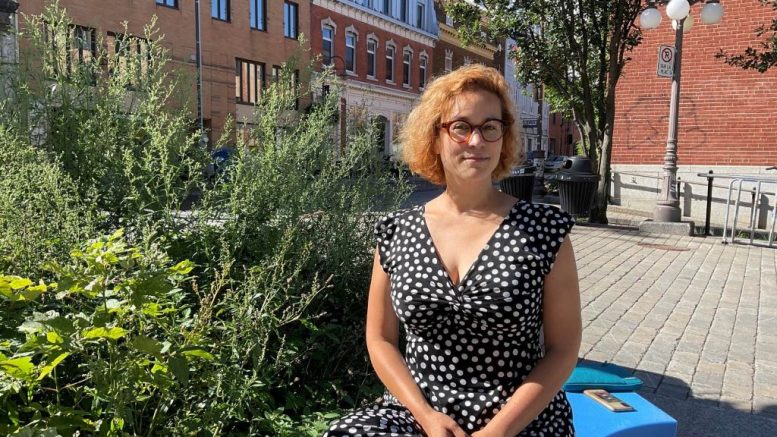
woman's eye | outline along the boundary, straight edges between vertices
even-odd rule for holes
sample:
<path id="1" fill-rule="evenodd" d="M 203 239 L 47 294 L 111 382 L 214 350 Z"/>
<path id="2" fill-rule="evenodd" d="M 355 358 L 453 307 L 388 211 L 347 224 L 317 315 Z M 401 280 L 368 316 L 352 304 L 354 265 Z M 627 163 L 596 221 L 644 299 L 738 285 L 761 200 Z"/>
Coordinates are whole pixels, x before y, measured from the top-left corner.
<path id="1" fill-rule="evenodd" d="M 452 130 L 457 133 L 466 133 L 470 130 L 469 126 L 463 123 L 456 123 L 451 126 Z"/>

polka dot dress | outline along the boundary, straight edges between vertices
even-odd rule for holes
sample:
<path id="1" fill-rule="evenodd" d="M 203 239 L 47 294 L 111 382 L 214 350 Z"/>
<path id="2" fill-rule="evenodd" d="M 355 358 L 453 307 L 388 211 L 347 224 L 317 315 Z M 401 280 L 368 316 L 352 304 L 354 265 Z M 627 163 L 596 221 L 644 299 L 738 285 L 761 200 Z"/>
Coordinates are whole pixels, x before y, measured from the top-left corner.
<path id="1" fill-rule="evenodd" d="M 483 428 L 508 400 L 543 355 L 541 334 L 544 279 L 552 267 L 558 249 L 575 222 L 570 216 L 552 207 L 518 201 L 509 212 L 457 286 L 453 283 L 437 254 L 424 218 L 424 206 L 419 206 L 394 212 L 379 220 L 375 227 L 381 266 L 390 275 L 392 307 L 404 328 L 407 340 L 405 359 L 411 374 L 431 406 L 455 419 L 466 432 L 471 433 Z M 334 423 L 324 435 L 328 437 L 343 436 L 424 436 L 421 427 L 395 397 L 386 392 L 381 403 L 353 412 Z M 574 436 L 571 410 L 564 393 L 560 391 L 540 415 L 519 436 Z"/>

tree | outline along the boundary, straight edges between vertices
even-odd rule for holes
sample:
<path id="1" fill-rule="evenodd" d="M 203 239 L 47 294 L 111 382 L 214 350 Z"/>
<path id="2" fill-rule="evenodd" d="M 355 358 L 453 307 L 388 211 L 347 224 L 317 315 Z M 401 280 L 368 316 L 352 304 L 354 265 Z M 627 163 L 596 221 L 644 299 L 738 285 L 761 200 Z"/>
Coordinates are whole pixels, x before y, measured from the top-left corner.
<path id="1" fill-rule="evenodd" d="M 641 41 L 641 32 L 633 23 L 642 9 L 641 0 L 474 0 L 474 4 L 461 0 L 451 0 L 445 8 L 459 24 L 460 37 L 466 41 L 474 41 L 487 37 L 503 39 L 510 38 L 515 41 L 515 48 L 508 51 L 509 56 L 516 64 L 516 76 L 522 83 L 543 83 L 552 109 L 570 114 L 581 134 L 584 152 L 594 160 L 600 178 L 590 220 L 597 223 L 607 223 L 606 212 L 610 178 L 610 164 L 614 123 L 616 85 L 628 59 L 627 53 Z"/>
<path id="2" fill-rule="evenodd" d="M 769 68 L 777 66 L 777 18 L 774 18 L 771 24 L 768 28 L 763 25 L 759 26 L 756 30 L 756 36 L 760 38 L 770 33 L 764 40 L 760 42 L 760 50 L 749 46 L 742 54 L 732 55 L 720 50 L 716 57 L 724 59 L 727 64 L 746 69 L 754 69 L 761 73 L 765 73 Z M 771 3 L 773 11 L 777 12 L 777 0 L 760 0 L 763 6 Z"/>

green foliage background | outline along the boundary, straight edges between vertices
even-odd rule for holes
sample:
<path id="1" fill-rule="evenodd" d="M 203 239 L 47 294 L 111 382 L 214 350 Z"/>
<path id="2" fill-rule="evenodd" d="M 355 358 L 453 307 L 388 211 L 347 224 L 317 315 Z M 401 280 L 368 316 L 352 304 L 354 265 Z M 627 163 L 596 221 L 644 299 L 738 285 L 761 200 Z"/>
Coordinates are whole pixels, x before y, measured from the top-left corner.
<path id="1" fill-rule="evenodd" d="M 395 208 L 410 189 L 405 181 L 388 173 L 376 148 L 377 133 L 369 123 L 354 123 L 342 152 L 334 138 L 338 91 L 336 79 L 326 72 L 314 76 L 304 88 L 289 85 L 297 60 L 289 60 L 280 81 L 270 86 L 256 109 L 256 124 L 248 129 L 227 128 L 219 143 L 236 149 L 225 170 L 208 179 L 204 176 L 209 156 L 198 144 L 190 110 L 186 75 L 172 70 L 152 21 L 140 39 L 122 39 L 115 54 L 100 50 L 89 63 L 70 62 L 56 48 L 74 44 L 68 15 L 54 3 L 41 17 L 26 17 L 24 63 L 3 78 L 13 86 L 0 102 L 0 157 L 9 169 L 0 183 L 0 434 L 18 435 L 318 435 L 342 410 L 376 398 L 383 389 L 372 375 L 363 342 L 364 317 L 373 246 L 372 226 L 379 212 Z M 334 90 L 325 98 L 312 93 L 326 80 Z M 290 111 L 296 100 L 313 102 L 302 111 Z M 125 50 L 141 40 L 142 52 Z"/>

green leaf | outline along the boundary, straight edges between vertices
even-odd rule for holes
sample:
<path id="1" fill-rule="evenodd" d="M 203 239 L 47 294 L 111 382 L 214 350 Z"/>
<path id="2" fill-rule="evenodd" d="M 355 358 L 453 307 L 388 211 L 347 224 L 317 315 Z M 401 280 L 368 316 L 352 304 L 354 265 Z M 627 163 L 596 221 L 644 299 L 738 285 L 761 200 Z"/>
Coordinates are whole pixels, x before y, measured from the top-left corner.
<path id="1" fill-rule="evenodd" d="M 162 346 L 158 341 L 152 338 L 143 335 L 135 336 L 131 342 L 132 347 L 142 352 L 157 356 L 161 354 Z"/>
<path id="2" fill-rule="evenodd" d="M 175 274 L 186 275 L 192 271 L 194 267 L 194 263 L 189 260 L 185 260 L 178 263 L 174 266 L 168 269 L 168 273 Z"/>
<path id="3" fill-rule="evenodd" d="M 19 290 L 29 286 L 33 284 L 34 283 L 30 280 L 26 278 L 16 278 L 10 282 L 10 287 L 14 290 Z"/>
<path id="4" fill-rule="evenodd" d="M 113 340 L 116 340 L 125 336 L 128 331 L 122 328 L 118 327 L 114 327 L 109 329 L 104 327 L 98 327 L 84 330 L 82 334 L 82 338 L 87 339 L 94 339 L 105 338 Z"/>
<path id="5" fill-rule="evenodd" d="M 71 354 L 68 352 L 64 352 L 59 355 L 53 360 L 48 364 L 42 368 L 41 372 L 37 379 L 39 381 L 43 379 L 51 373 L 57 365 L 61 363 L 65 358 Z"/>
<path id="6" fill-rule="evenodd" d="M 23 357 L 8 359 L 0 361 L 0 370 L 13 377 L 24 380 L 31 380 L 33 375 L 34 367 L 30 356 Z"/>
<path id="7" fill-rule="evenodd" d="M 46 338 L 49 343 L 56 344 L 61 344 L 65 341 L 64 340 L 57 332 L 53 331 L 50 331 L 46 333 Z"/>
<path id="8" fill-rule="evenodd" d="M 190 349 L 179 352 L 183 355 L 187 357 L 196 357 L 204 359 L 210 361 L 214 360 L 215 358 L 212 354 L 202 349 Z"/>
<path id="9" fill-rule="evenodd" d="M 189 380 L 189 372 L 188 361 L 183 357 L 177 356 L 171 358 L 168 362 L 169 369 L 173 374 L 182 384 L 186 385 Z"/>

